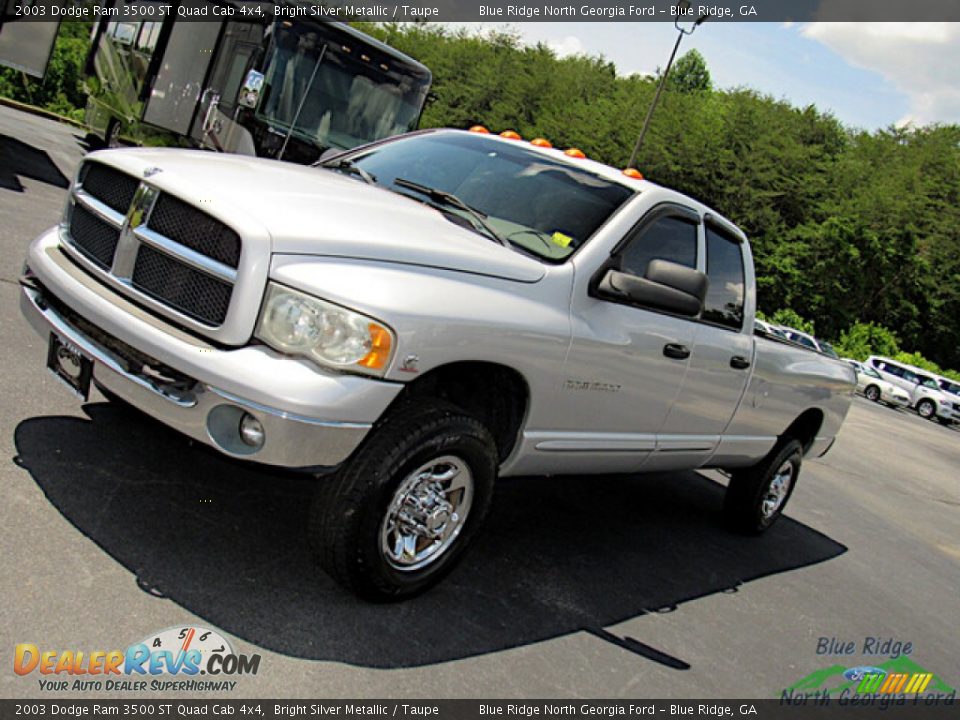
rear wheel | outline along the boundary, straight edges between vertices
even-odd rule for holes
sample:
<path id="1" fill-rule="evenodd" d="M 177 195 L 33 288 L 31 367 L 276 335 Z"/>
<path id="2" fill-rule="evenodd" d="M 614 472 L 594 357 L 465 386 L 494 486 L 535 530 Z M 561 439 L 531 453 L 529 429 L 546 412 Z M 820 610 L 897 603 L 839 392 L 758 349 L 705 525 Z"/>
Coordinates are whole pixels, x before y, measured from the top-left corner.
<path id="1" fill-rule="evenodd" d="M 874 402 L 879 402 L 881 394 L 879 389 L 876 385 L 871 385 L 866 388 L 865 393 L 865 397 L 870 400 Z"/>
<path id="2" fill-rule="evenodd" d="M 917 403 L 916 408 L 919 415 L 926 419 L 933 419 L 935 416 L 936 408 L 932 400 L 928 399 L 924 399 Z"/>
<path id="3" fill-rule="evenodd" d="M 397 600 L 417 594 L 439 581 L 453 566 L 477 532 L 489 508 L 497 465 L 496 447 L 490 434 L 480 422 L 450 404 L 430 400 L 398 407 L 376 428 L 350 461 L 333 478 L 323 479 L 312 509 L 310 527 L 311 543 L 323 568 L 341 585 L 369 600 Z"/>
<path id="4" fill-rule="evenodd" d="M 104 146 L 107 148 L 116 148 L 120 146 L 119 135 L 120 135 L 121 125 L 120 121 L 116 118 L 111 118 L 104 133 Z"/>
<path id="5" fill-rule="evenodd" d="M 801 465 L 803 448 L 799 440 L 791 439 L 779 445 L 759 463 L 753 467 L 733 472 L 724 499 L 723 511 L 727 525 L 736 532 L 744 534 L 761 534 L 774 524 L 782 513 L 795 487 Z"/>

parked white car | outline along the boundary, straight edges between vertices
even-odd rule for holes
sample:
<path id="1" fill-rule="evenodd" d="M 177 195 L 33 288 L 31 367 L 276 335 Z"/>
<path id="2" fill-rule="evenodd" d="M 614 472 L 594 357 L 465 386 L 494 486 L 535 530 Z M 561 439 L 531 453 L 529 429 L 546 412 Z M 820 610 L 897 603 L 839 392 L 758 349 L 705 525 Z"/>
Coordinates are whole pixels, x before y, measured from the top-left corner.
<path id="1" fill-rule="evenodd" d="M 877 371 L 881 377 L 909 393 L 912 406 L 922 418 L 937 420 L 943 424 L 960 421 L 960 410 L 954 402 L 955 396 L 945 393 L 931 374 L 920 368 L 912 366 L 881 356 L 871 356 L 865 363 Z"/>
<path id="2" fill-rule="evenodd" d="M 906 391 L 883 379 L 877 371 L 871 367 L 853 359 L 844 358 L 855 370 L 857 374 L 857 383 L 856 392 L 860 393 L 873 402 L 882 402 L 894 407 L 911 407 L 910 396 Z"/>

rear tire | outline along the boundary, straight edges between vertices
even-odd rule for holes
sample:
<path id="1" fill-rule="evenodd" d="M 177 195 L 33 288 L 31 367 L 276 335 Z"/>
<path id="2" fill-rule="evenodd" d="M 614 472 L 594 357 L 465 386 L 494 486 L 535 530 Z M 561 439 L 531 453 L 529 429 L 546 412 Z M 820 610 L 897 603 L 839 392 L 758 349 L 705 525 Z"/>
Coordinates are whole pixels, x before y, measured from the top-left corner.
<path id="1" fill-rule="evenodd" d="M 498 463 L 494 438 L 479 421 L 444 401 L 424 400 L 397 407 L 375 428 L 348 463 L 331 478 L 322 479 L 310 513 L 310 542 L 322 567 L 341 585 L 363 598 L 375 601 L 399 600 L 420 593 L 439 581 L 454 565 L 474 537 L 489 509 Z"/>
<path id="2" fill-rule="evenodd" d="M 734 471 L 724 497 L 723 512 L 726 523 L 731 530 L 740 534 L 759 535 L 771 527 L 781 515 L 796 485 L 801 465 L 803 449 L 801 443 L 795 439 L 791 439 L 774 448 L 761 462 L 750 468 Z"/>
<path id="3" fill-rule="evenodd" d="M 103 139 L 105 148 L 115 148 L 120 147 L 119 134 L 120 136 L 121 124 L 117 118 L 111 118 L 104 133 L 104 137 Z"/>
<path id="4" fill-rule="evenodd" d="M 866 388 L 864 393 L 866 398 L 874 402 L 879 402 L 881 395 L 880 391 L 878 387 L 874 385 L 871 385 Z"/>
<path id="5" fill-rule="evenodd" d="M 925 419 L 934 419 L 936 416 L 936 408 L 932 400 L 928 399 L 923 399 L 917 403 L 916 408 L 917 411 L 920 416 Z"/>

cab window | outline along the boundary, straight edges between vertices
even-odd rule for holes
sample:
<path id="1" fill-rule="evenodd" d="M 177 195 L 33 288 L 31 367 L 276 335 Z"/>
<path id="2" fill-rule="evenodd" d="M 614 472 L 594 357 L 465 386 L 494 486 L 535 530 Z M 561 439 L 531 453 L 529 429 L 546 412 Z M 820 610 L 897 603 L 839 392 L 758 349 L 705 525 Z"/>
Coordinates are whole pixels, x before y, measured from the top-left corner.
<path id="1" fill-rule="evenodd" d="M 674 216 L 664 216 L 649 224 L 641 226 L 627 241 L 625 248 L 620 252 L 621 262 L 620 271 L 639 277 L 644 277 L 649 262 L 654 259 L 662 259 L 692 268 L 696 268 L 697 240 L 697 225 L 693 222 Z"/>

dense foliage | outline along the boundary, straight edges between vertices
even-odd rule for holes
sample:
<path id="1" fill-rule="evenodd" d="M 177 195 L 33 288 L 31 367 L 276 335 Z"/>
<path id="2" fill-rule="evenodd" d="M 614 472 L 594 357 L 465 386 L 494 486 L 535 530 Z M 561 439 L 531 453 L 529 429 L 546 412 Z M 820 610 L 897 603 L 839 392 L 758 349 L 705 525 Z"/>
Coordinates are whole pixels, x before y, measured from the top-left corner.
<path id="1" fill-rule="evenodd" d="M 724 212 L 751 236 L 758 276 L 760 309 L 795 326 L 810 320 L 818 335 L 837 342 L 838 349 L 857 358 L 873 352 L 891 354 L 906 348 L 943 366 L 960 368 L 960 125 L 865 132 L 846 128 L 830 115 L 811 107 L 798 108 L 746 88 L 714 91 L 704 58 L 691 51 L 677 59 L 639 158 L 638 166 L 649 179 L 681 190 Z M 578 146 L 590 156 L 621 168 L 627 161 L 655 89 L 656 77 L 618 76 L 614 65 L 601 57 L 558 57 L 545 45 L 525 46 L 511 34 L 477 35 L 430 25 L 365 25 L 361 28 L 424 62 L 434 71 L 436 100 L 424 111 L 423 126 L 467 127 L 479 122 L 495 130 L 515 129 L 525 137 L 544 136 L 560 147 Z M 24 83 L 17 73 L 0 69 L 0 94 L 69 112 L 84 104 L 80 82 L 85 28 L 65 22 L 48 77 L 44 84 Z"/>
<path id="2" fill-rule="evenodd" d="M 0 67 L 0 95 L 19 101 L 44 108 L 76 120 L 83 120 L 86 95 L 83 86 L 83 70 L 89 43 L 91 24 L 79 22 L 64 22 L 61 27 L 43 82 L 6 67 Z"/>

